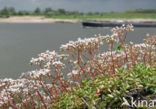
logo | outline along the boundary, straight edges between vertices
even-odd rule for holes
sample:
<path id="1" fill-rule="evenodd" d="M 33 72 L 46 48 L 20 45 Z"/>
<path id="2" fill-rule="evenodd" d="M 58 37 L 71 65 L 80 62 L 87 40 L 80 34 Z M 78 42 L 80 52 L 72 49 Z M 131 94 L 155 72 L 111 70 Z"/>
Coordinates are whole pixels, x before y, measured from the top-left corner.
<path id="1" fill-rule="evenodd" d="M 124 101 L 122 104 L 122 106 L 127 105 L 125 106 L 130 106 L 130 105 L 127 100 L 123 97 L 123 101 Z"/>
<path id="2" fill-rule="evenodd" d="M 121 106 L 135 107 L 151 107 L 151 108 L 156 106 L 156 100 L 141 100 L 140 98 L 136 99 L 135 100 L 132 96 L 131 99 L 128 101 L 124 96 L 123 98 L 123 102 Z"/>

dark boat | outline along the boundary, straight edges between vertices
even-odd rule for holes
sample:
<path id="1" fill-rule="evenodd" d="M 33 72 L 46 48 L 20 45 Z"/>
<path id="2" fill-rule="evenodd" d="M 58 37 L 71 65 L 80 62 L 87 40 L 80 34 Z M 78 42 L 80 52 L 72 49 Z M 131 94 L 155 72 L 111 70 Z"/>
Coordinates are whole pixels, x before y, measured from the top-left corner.
<path id="1" fill-rule="evenodd" d="M 122 26 L 123 24 L 128 25 L 126 24 L 131 24 L 135 27 L 156 27 L 156 22 L 152 21 L 102 21 L 104 22 L 96 21 L 83 21 L 82 24 L 84 27 L 111 27 Z"/>

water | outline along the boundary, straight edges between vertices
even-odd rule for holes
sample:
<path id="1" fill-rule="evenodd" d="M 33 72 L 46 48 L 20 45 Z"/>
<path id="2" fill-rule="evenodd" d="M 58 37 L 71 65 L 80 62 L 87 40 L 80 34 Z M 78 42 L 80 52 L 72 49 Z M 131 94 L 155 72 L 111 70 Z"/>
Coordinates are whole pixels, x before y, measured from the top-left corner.
<path id="1" fill-rule="evenodd" d="M 85 37 L 91 37 L 95 35 L 93 34 L 99 34 L 99 33 L 103 35 L 110 34 L 110 29 L 112 28 L 82 28 L 81 24 L 80 23 L 76 24 L 66 23 L 43 24 L 11 24 L 1 23 L 0 26 L 0 78 L 8 77 L 14 78 L 18 78 L 21 73 L 21 72 L 25 72 L 29 71 L 33 69 L 29 64 L 30 59 L 33 57 L 37 57 L 37 53 L 38 54 L 47 50 L 54 50 L 58 51 L 61 44 L 65 44 L 66 43 L 70 40 L 77 40 L 78 37 L 84 38 Z M 135 31 L 130 33 L 128 37 L 128 41 L 132 41 L 137 43 L 141 42 L 143 38 L 145 38 L 146 33 L 149 33 L 156 34 L 156 28 L 136 28 Z"/>

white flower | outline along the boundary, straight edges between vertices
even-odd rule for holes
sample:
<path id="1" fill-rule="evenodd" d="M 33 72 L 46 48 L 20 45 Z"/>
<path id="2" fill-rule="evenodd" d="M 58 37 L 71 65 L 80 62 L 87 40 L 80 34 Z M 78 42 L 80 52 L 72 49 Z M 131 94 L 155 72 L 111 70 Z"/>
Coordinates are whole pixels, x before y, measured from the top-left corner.
<path id="1" fill-rule="evenodd" d="M 120 27 L 113 28 L 112 31 L 113 33 L 117 33 L 117 35 L 119 31 L 120 33 L 125 31 L 130 32 L 130 31 L 134 31 L 134 28 L 132 24 L 127 24 L 129 25 L 123 25 Z"/>
<path id="2" fill-rule="evenodd" d="M 48 69 L 39 69 L 41 70 L 36 70 L 25 73 L 25 76 L 27 76 L 33 79 L 38 79 L 39 77 L 48 75 L 50 72 L 50 70 Z"/>
<path id="3" fill-rule="evenodd" d="M 64 45 L 61 45 L 60 49 L 66 51 L 70 51 L 68 50 L 73 51 L 74 51 L 78 49 L 87 50 L 89 50 L 87 49 L 91 46 L 92 47 L 98 46 L 103 43 L 100 42 L 102 42 L 101 37 L 100 39 L 100 35 L 99 37 L 85 38 L 84 39 L 78 38 L 78 40 L 76 41 L 68 41 L 70 42 Z"/>
<path id="4" fill-rule="evenodd" d="M 72 70 L 72 72 L 67 74 L 68 77 L 72 77 L 73 76 L 71 75 L 76 76 L 80 73 L 79 72 L 78 70 Z"/>

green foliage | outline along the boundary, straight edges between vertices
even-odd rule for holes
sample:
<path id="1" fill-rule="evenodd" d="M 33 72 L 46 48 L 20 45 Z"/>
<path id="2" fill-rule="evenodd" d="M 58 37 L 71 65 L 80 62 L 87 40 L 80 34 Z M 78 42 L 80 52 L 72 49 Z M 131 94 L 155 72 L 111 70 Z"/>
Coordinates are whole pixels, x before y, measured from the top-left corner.
<path id="1" fill-rule="evenodd" d="M 152 95 L 156 94 L 156 64 L 150 67 L 151 66 L 144 66 L 144 64 L 140 63 L 139 63 L 135 65 L 135 67 L 128 70 L 123 67 L 122 67 L 116 71 L 118 72 L 116 77 L 114 77 L 107 75 L 100 75 L 92 79 L 86 79 L 83 81 L 84 87 L 80 88 L 74 88 L 72 89 L 73 93 L 67 94 L 63 94 L 60 96 L 59 97 L 58 101 L 55 105 L 54 104 L 52 109 L 92 109 L 97 108 L 95 109 L 115 108 L 121 108 L 122 98 L 125 97 L 130 94 L 131 90 L 141 89 L 146 90 L 150 89 L 150 93 L 154 94 Z"/>
<path id="2" fill-rule="evenodd" d="M 85 19 L 90 20 L 109 18 L 118 18 L 116 19 L 125 18 L 129 18 L 127 19 L 136 18 L 147 18 L 156 19 L 156 10 L 154 9 L 146 9 L 130 10 L 126 11 L 122 13 L 111 12 L 109 13 L 96 12 L 92 13 L 94 12 L 83 13 L 76 11 L 68 11 L 64 9 L 53 10 L 51 7 L 46 8 L 43 10 L 38 7 L 33 11 L 29 11 L 23 10 L 16 11 L 13 7 L 5 7 L 1 10 L 0 11 L 0 17 L 18 16 L 30 15 L 33 16 L 35 15 L 36 16 L 43 16 L 55 18 L 70 19 Z"/>
<path id="3" fill-rule="evenodd" d="M 11 15 L 15 15 L 16 13 L 16 12 L 15 8 L 11 7 L 5 7 L 0 11 L 0 15 L 5 17 L 9 17 Z"/>
<path id="4" fill-rule="evenodd" d="M 129 10 L 124 13 L 148 13 L 146 14 L 156 13 L 156 10 L 154 9 L 139 9 L 135 10 Z"/>
<path id="5" fill-rule="evenodd" d="M 34 11 L 35 14 L 41 14 L 41 10 L 38 6 Z"/>
<path id="6" fill-rule="evenodd" d="M 66 10 L 64 9 L 58 9 L 58 12 L 63 15 L 67 14 L 66 13 Z"/>

